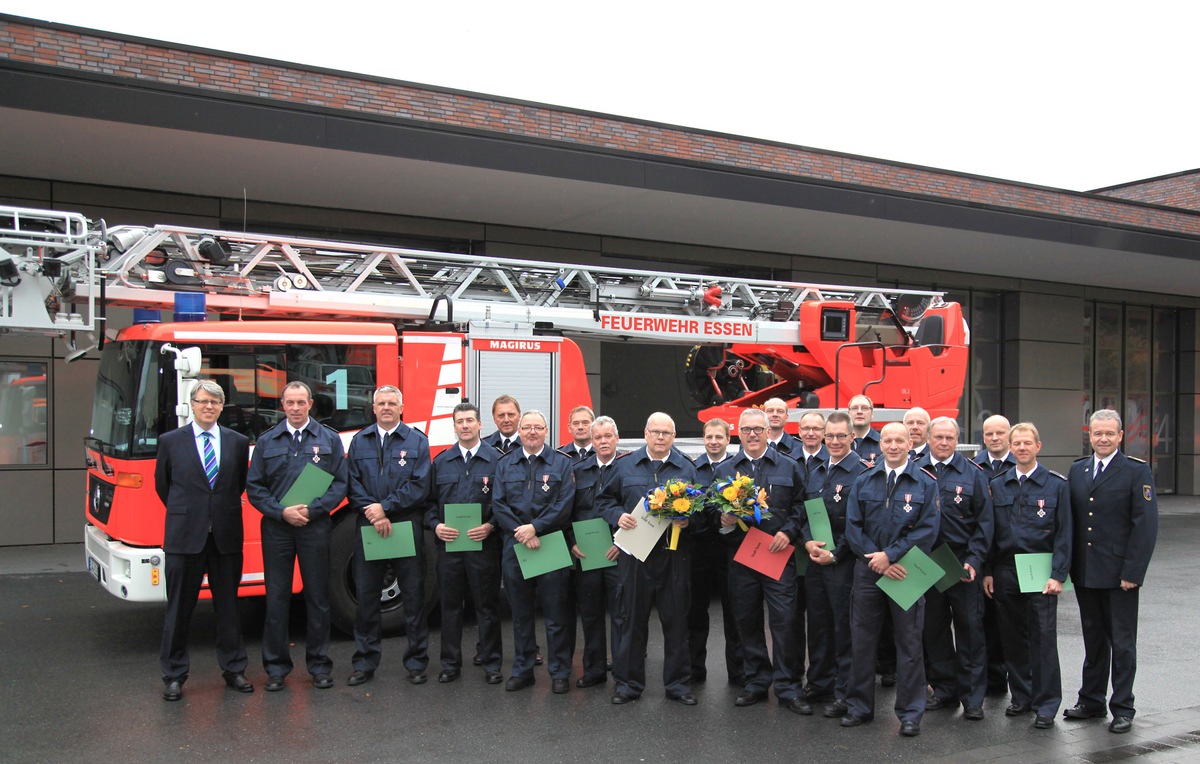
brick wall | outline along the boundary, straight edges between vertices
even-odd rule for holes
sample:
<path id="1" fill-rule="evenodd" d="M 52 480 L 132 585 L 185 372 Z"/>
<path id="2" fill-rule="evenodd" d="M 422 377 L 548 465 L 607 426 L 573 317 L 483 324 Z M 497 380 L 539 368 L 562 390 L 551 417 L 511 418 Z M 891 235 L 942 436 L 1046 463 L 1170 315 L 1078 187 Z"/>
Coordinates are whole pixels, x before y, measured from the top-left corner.
<path id="1" fill-rule="evenodd" d="M 225 95 L 382 116 L 616 151 L 697 162 L 980 205 L 1137 228 L 1200 235 L 1200 215 L 1085 194 L 959 174 L 776 143 L 681 128 L 382 79 L 202 50 L 39 22 L 0 18 L 0 67 L 6 60 L 142 83 L 194 89 Z"/>
<path id="2" fill-rule="evenodd" d="M 1145 203 L 1162 205 L 1200 211 L 1200 169 L 1136 183 L 1102 189 L 1095 193 Z"/>

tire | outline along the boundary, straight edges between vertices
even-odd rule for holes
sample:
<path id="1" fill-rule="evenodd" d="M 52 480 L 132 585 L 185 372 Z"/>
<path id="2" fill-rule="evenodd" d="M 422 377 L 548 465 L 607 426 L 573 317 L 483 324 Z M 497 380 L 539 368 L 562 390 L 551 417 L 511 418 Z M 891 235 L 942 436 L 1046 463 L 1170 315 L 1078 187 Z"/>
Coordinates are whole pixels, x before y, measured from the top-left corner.
<path id="1" fill-rule="evenodd" d="M 357 606 L 354 570 L 354 555 L 359 536 L 354 518 L 349 512 L 335 514 L 331 545 L 330 601 L 332 625 L 346 635 L 353 635 Z M 403 607 L 403 596 L 396 583 L 395 578 L 389 566 L 381 593 L 381 609 L 383 636 L 403 636 L 406 632 Z M 432 625 L 435 621 L 439 602 L 435 567 L 432 563 L 435 553 L 431 534 L 425 532 L 425 568 L 424 582 L 426 615 Z"/>

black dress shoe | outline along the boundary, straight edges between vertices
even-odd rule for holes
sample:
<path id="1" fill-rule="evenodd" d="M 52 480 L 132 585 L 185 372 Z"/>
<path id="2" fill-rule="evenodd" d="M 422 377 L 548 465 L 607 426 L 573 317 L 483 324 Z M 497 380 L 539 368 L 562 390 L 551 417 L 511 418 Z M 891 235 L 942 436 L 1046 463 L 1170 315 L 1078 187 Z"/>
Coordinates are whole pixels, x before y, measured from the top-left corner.
<path id="1" fill-rule="evenodd" d="M 797 697 L 791 699 L 786 702 L 786 707 L 790 710 L 800 715 L 808 716 L 813 714 L 813 706 L 808 701 L 801 697 Z"/>
<path id="2" fill-rule="evenodd" d="M 425 670 L 410 670 L 408 673 L 408 679 L 411 684 L 416 685 L 422 685 L 428 681 L 428 677 Z"/>
<path id="3" fill-rule="evenodd" d="M 920 726 L 919 722 L 909 721 L 905 721 L 901 723 L 899 734 L 908 737 L 917 737 L 920 733 Z"/>
<path id="4" fill-rule="evenodd" d="M 472 665 L 477 666 L 483 666 L 483 660 L 480 655 L 476 654 L 472 660 Z"/>
<path id="5" fill-rule="evenodd" d="M 840 725 L 847 728 L 860 726 L 871 719 L 869 718 L 851 714 L 847 714 L 840 720 Z"/>
<path id="6" fill-rule="evenodd" d="M 181 699 L 182 695 L 182 683 L 176 679 L 166 684 L 162 692 L 162 696 L 165 701 L 177 701 Z"/>
<path id="7" fill-rule="evenodd" d="M 285 685 L 285 677 L 269 677 L 264 686 L 264 690 L 268 692 L 275 692 L 283 690 Z"/>
<path id="8" fill-rule="evenodd" d="M 739 674 L 733 674 L 728 677 L 728 683 L 739 688 L 743 688 L 746 683 L 746 676 Z"/>
<path id="9" fill-rule="evenodd" d="M 606 676 L 594 677 L 589 677 L 585 676 L 576 681 L 576 687 L 580 689 L 584 689 L 599 685 L 606 684 L 607 680 Z"/>
<path id="10" fill-rule="evenodd" d="M 1109 726 L 1109 731 L 1116 734 L 1121 734 L 1128 733 L 1132 728 L 1132 718 L 1119 716 L 1113 719 Z"/>
<path id="11" fill-rule="evenodd" d="M 1027 714 L 1032 710 L 1030 705 L 1026 704 L 1020 704 L 1014 702 L 1007 707 L 1005 711 L 1006 716 L 1013 717 Z"/>
<path id="12" fill-rule="evenodd" d="M 691 692 L 675 696 L 667 696 L 669 700 L 680 702 L 681 704 L 689 706 L 694 706 L 698 704 L 696 697 Z"/>
<path id="13" fill-rule="evenodd" d="M 536 653 L 534 662 L 536 666 L 543 666 L 544 662 L 543 656 L 539 653 Z"/>
<path id="14" fill-rule="evenodd" d="M 485 679 L 486 683 L 492 685 L 499 684 L 504 680 L 500 671 L 487 671 L 485 674 Z"/>
<path id="15" fill-rule="evenodd" d="M 834 700 L 833 693 L 828 690 L 824 690 L 810 686 L 804 689 L 801 695 L 803 699 L 811 703 L 820 703 Z"/>
<path id="16" fill-rule="evenodd" d="M 568 679 L 562 678 L 564 679 L 552 679 L 552 693 L 557 694 L 565 694 L 569 692 L 570 684 Z"/>
<path id="17" fill-rule="evenodd" d="M 1035 719 L 1033 726 L 1038 729 L 1048 729 L 1053 727 L 1055 722 L 1054 718 L 1050 716 L 1044 716 L 1038 715 Z"/>
<path id="18" fill-rule="evenodd" d="M 751 706 L 767 699 L 768 695 L 767 691 L 759 691 L 745 690 L 736 697 L 735 701 L 735 705 L 741 707 Z"/>
<path id="19" fill-rule="evenodd" d="M 826 718 L 839 718 L 847 714 L 848 707 L 844 702 L 835 700 L 834 702 L 825 706 L 823 710 L 823 716 Z"/>
<path id="20" fill-rule="evenodd" d="M 354 670 L 349 676 L 346 683 L 350 686 L 359 686 L 371 680 L 374 675 L 374 671 Z"/>
<path id="21" fill-rule="evenodd" d="M 531 675 L 527 677 L 510 677 L 505 684 L 506 691 L 518 691 L 530 687 L 534 684 L 534 679 Z"/>
<path id="22" fill-rule="evenodd" d="M 963 717 L 966 719 L 974 721 L 982 720 L 984 717 L 984 712 L 982 706 L 968 706 L 964 708 Z"/>
<path id="23" fill-rule="evenodd" d="M 612 695 L 611 703 L 615 705 L 621 705 L 631 703 L 638 700 L 638 697 L 619 693 Z"/>
<path id="24" fill-rule="evenodd" d="M 318 689 L 328 689 L 333 687 L 334 683 L 330 675 L 326 673 L 313 675 L 313 686 Z"/>
<path id="25" fill-rule="evenodd" d="M 246 680 L 242 673 L 225 675 L 225 681 L 228 687 L 242 693 L 251 693 L 255 690 L 253 684 Z"/>
<path id="26" fill-rule="evenodd" d="M 1066 719 L 1079 720 L 1094 718 L 1103 718 L 1107 716 L 1107 712 L 1102 708 L 1094 708 L 1085 706 L 1081 704 L 1077 704 L 1076 706 L 1066 709 L 1063 714 Z"/>
<path id="27" fill-rule="evenodd" d="M 958 699 L 936 696 L 929 696 L 926 701 L 926 711 L 956 708 L 959 704 Z"/>
<path id="28" fill-rule="evenodd" d="M 895 671 L 881 674 L 881 686 L 886 687 L 892 687 L 896 685 L 897 681 L 897 677 Z"/>
<path id="29" fill-rule="evenodd" d="M 460 671 L 453 669 L 447 669 L 439 672 L 437 679 L 438 682 L 445 684 L 450 683 L 458 679 L 460 675 Z"/>

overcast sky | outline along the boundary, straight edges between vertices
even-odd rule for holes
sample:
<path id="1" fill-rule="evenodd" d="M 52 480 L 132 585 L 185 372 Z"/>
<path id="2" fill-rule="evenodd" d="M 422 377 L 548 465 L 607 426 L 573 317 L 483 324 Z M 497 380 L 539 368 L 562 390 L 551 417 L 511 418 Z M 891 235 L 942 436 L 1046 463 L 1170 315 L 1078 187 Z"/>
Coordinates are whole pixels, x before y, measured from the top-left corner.
<path id="1" fill-rule="evenodd" d="M 1198 168 L 1196 31 L 1200 28 L 1200 2 L 1018 1 L 1004 2 L 741 2 L 718 4 L 617 0 L 591 4 L 564 2 L 490 2 L 294 3 L 212 0 L 203 3 L 0 0 L 0 12 L 210 48 L 722 132 L 1075 190 L 1085 190 Z"/>

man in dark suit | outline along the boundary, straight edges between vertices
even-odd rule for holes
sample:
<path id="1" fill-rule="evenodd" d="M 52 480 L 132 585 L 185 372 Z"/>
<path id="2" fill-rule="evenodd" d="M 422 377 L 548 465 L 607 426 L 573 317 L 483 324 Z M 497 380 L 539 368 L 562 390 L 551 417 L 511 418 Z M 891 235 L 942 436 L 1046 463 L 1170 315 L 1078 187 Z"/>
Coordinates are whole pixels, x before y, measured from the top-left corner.
<path id="1" fill-rule="evenodd" d="M 1068 720 L 1105 716 L 1105 699 L 1111 665 L 1112 694 L 1108 704 L 1113 716 L 1109 731 L 1120 734 L 1130 731 L 1135 713 L 1133 687 L 1136 668 L 1136 649 L 1139 594 L 1157 538 L 1158 514 L 1153 478 L 1149 465 L 1118 450 L 1123 434 L 1119 413 L 1109 408 L 1093 412 L 1089 422 L 1089 436 L 1094 455 L 1074 462 L 1069 474 L 1072 508 L 1074 515 L 1074 538 L 1071 571 L 1080 612 L 1085 651 L 1081 685 L 1077 704 L 1063 713 Z"/>
<path id="2" fill-rule="evenodd" d="M 985 419 L 982 426 L 982 440 L 985 448 L 975 456 L 974 461 L 985 467 L 988 481 L 1005 472 L 1017 463 L 1010 451 L 1009 442 L 1010 421 L 999 413 Z M 986 641 L 987 689 L 988 694 L 1008 694 L 1008 677 L 1004 654 L 999 636 L 1000 626 L 997 619 L 994 598 L 984 597 L 983 627 Z"/>
<path id="3" fill-rule="evenodd" d="M 356 513 L 356 525 L 361 529 L 371 524 L 382 539 L 393 533 L 393 523 L 411 522 L 415 556 L 390 560 L 367 560 L 361 540 L 361 530 L 355 534 L 354 572 L 356 581 L 357 608 L 354 632 L 356 648 L 352 658 L 352 671 L 347 682 L 350 686 L 360 685 L 372 679 L 381 661 L 382 625 L 380 596 L 387 568 L 391 566 L 403 598 L 408 647 L 402 657 L 410 683 L 419 685 L 427 682 L 428 648 L 428 627 L 424 599 L 425 559 L 422 529 L 426 499 L 430 491 L 431 464 L 427 436 L 402 422 L 403 402 L 401 391 L 387 384 L 373 393 L 373 407 L 376 423 L 359 431 L 351 441 L 348 456 L 350 510 Z"/>
<path id="4" fill-rule="evenodd" d="M 310 387 L 300 382 L 290 382 L 281 393 L 285 419 L 258 437 L 247 478 L 247 495 L 253 507 L 262 513 L 261 532 L 266 594 L 266 610 L 261 658 L 269 679 L 263 687 L 268 693 L 282 690 L 293 665 L 290 655 L 288 625 L 294 570 L 298 559 L 304 586 L 307 619 L 306 638 L 306 665 L 318 690 L 333 687 L 328 649 L 331 624 L 329 597 L 330 553 L 332 522 L 330 514 L 347 496 L 347 462 L 339 434 L 308 416 L 313 403 Z M 332 475 L 332 481 L 324 493 L 304 503 L 286 506 L 281 502 L 308 463 Z"/>
<path id="5" fill-rule="evenodd" d="M 180 700 L 189 672 L 188 631 L 203 579 L 207 572 L 217 624 L 217 657 L 228 687 L 249 694 L 255 688 L 244 677 L 247 660 L 236 603 L 243 559 L 243 523 L 241 505 L 249 458 L 247 437 L 216 424 L 225 400 L 223 389 L 213 381 L 202 380 L 191 393 L 192 424 L 166 433 L 159 440 L 155 479 L 156 492 L 166 508 L 164 536 L 165 570 L 168 603 L 159 658 L 164 682 L 163 699 L 170 701 Z"/>

